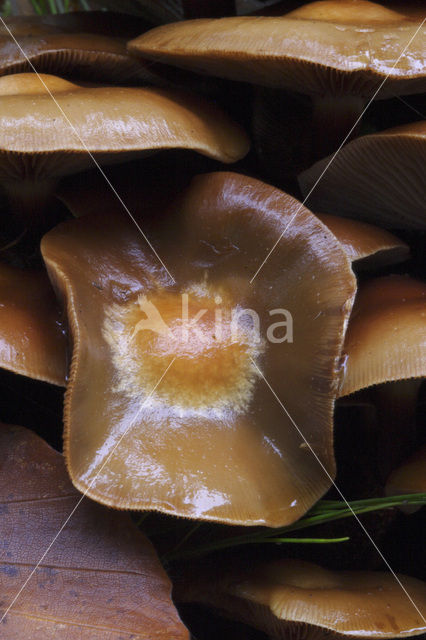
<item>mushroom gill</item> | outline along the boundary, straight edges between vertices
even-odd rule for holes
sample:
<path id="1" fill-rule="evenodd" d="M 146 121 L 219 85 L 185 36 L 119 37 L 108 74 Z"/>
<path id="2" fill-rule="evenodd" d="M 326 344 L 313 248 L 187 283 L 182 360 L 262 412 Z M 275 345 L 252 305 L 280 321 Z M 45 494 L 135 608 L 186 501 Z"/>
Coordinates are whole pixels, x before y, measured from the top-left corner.
<path id="1" fill-rule="evenodd" d="M 354 139 L 345 145 L 329 166 L 330 158 L 324 158 L 299 175 L 299 183 L 303 194 L 307 196 L 315 183 L 315 187 L 306 202 L 311 208 L 342 216 L 355 218 L 392 228 L 426 229 L 425 202 L 425 182 L 424 167 L 426 163 L 426 121 L 418 121 Z M 318 182 L 328 164 L 327 170 Z"/>
<path id="2" fill-rule="evenodd" d="M 125 83 L 131 82 L 157 82 L 158 79 L 149 66 L 129 55 L 126 49 L 126 40 L 147 29 L 148 25 L 138 18 L 118 13 L 100 11 L 88 12 L 84 11 L 52 15 L 17 16 L 6 18 L 0 28 L 0 75 L 33 71 L 33 66 L 39 72 L 73 76 L 80 79 Z M 19 42 L 19 47 L 13 38 Z"/>
<path id="3" fill-rule="evenodd" d="M 358 290 L 345 339 L 345 345 L 343 351 L 345 363 L 342 384 L 339 395 L 344 396 L 369 386 L 388 382 L 422 377 L 426 375 L 426 335 L 425 328 L 426 306 L 426 287 L 424 283 L 405 276 L 394 275 L 374 279 L 362 284 Z"/>
<path id="4" fill-rule="evenodd" d="M 50 275 L 65 302 L 74 348 L 65 409 L 65 446 L 67 463 L 74 485 L 96 500 L 114 507 L 155 510 L 186 517 L 242 524 L 284 525 L 297 519 L 329 488 L 334 471 L 332 423 L 342 343 L 356 285 L 346 254 L 327 228 L 290 196 L 256 180 L 230 172 L 199 176 L 169 209 L 143 220 L 149 236 L 173 278 L 173 282 L 127 217 L 113 210 L 89 215 L 59 225 L 42 239 L 42 253 Z M 287 233 L 253 284 L 249 281 L 264 256 L 293 216 Z M 288 418 L 268 387 L 269 383 L 290 414 Z M 326 470 L 322 468 L 303 438 L 310 444 Z"/>
<path id="5" fill-rule="evenodd" d="M 425 47 L 426 27 L 419 28 L 423 17 L 419 8 L 406 3 L 396 11 L 377 3 L 364 0 L 328 0 L 308 4 L 282 16 L 247 16 L 216 19 L 193 20 L 164 25 L 148 31 L 129 43 L 130 51 L 145 58 L 157 60 L 199 72 L 273 88 L 285 89 L 311 96 L 313 111 L 312 118 L 314 153 L 317 158 L 334 151 L 353 126 L 369 98 L 376 97 L 381 99 L 397 95 L 423 92 L 426 86 L 425 63 Z"/>

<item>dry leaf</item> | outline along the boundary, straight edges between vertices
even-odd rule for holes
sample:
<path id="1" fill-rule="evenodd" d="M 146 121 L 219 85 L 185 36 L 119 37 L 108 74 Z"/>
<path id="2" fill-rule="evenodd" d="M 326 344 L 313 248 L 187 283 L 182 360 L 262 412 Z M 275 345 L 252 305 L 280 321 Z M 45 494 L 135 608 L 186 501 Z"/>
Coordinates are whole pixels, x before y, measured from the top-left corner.
<path id="1" fill-rule="evenodd" d="M 149 542 L 132 524 L 128 515 L 106 509 L 85 498 L 80 505 L 2 622 L 0 634 L 2 640 L 140 640 L 183 640 L 189 637 L 180 620 L 170 598 L 171 585 Z M 68 479 L 63 458 L 34 433 L 21 427 L 0 425 L 0 599 L 0 619 L 80 498 Z"/>

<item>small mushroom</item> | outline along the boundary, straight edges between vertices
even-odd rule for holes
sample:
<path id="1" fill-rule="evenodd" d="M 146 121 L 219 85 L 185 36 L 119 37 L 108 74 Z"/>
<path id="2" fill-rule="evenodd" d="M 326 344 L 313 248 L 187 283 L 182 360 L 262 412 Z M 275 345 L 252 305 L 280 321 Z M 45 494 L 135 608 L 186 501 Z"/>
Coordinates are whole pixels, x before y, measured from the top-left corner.
<path id="1" fill-rule="evenodd" d="M 42 214 L 44 204 L 61 176 L 77 172 L 93 165 L 93 157 L 99 164 L 125 161 L 151 151 L 172 148 L 191 149 L 212 158 L 229 163 L 242 157 L 248 152 L 248 141 L 240 127 L 234 124 L 216 107 L 195 96 L 176 91 L 155 88 L 89 87 L 79 86 L 56 76 L 42 75 L 40 79 L 36 74 L 26 73 L 0 77 L 0 183 L 9 198 L 11 209 L 15 212 L 33 213 L 38 219 Z"/>
<path id="2" fill-rule="evenodd" d="M 426 354 L 425 331 L 426 305 L 426 285 L 422 282 L 403 276 L 388 276 L 374 279 L 363 284 L 359 288 L 345 338 L 344 355 L 345 362 L 343 379 L 339 395 L 344 396 L 364 388 L 386 382 L 418 378 L 426 375 Z"/>
<path id="3" fill-rule="evenodd" d="M 66 341 L 59 310 L 52 287 L 44 271 L 18 269 L 5 264 L 0 264 L 0 367 L 13 372 L 60 386 L 65 386 L 67 368 Z"/>
<path id="4" fill-rule="evenodd" d="M 338 216 L 317 213 L 316 215 L 329 229 L 336 237 L 342 245 L 349 258 L 357 268 L 376 268 L 406 260 L 409 256 L 409 246 L 392 234 L 378 227 L 355 220 L 342 218 Z"/>
<path id="5" fill-rule="evenodd" d="M 65 302 L 74 348 L 65 408 L 65 447 L 68 467 L 75 486 L 97 501 L 119 508 L 155 510 L 180 516 L 246 525 L 261 524 L 276 526 L 295 521 L 329 488 L 334 470 L 332 425 L 340 352 L 356 284 L 346 254 L 329 230 L 295 199 L 259 181 L 234 173 L 215 173 L 198 177 L 169 210 L 143 220 L 149 237 L 168 269 L 167 273 L 128 218 L 119 211 L 104 211 L 60 224 L 42 239 L 42 253 L 52 279 Z M 291 220 L 288 230 L 252 285 L 250 280 L 276 239 Z M 301 436 L 299 428 L 327 470 L 327 474 Z M 286 415 L 273 393 L 277 394 L 290 416 Z"/>
<path id="6" fill-rule="evenodd" d="M 32 64 L 38 72 L 63 74 L 85 79 L 125 83 L 130 81 L 158 82 L 158 77 L 152 72 L 151 67 L 129 55 L 126 49 L 126 40 L 148 28 L 148 24 L 134 16 L 130 17 L 119 13 L 96 11 L 98 12 L 74 12 L 63 14 L 35 16 L 17 16 L 5 19 L 5 24 L 0 25 L 0 75 L 33 71 Z M 19 42 L 19 47 L 13 38 Z"/>
<path id="7" fill-rule="evenodd" d="M 353 126 L 369 98 L 374 97 L 383 99 L 394 95 L 421 93 L 426 87 L 425 60 L 425 46 L 426 28 L 418 29 L 423 17 L 421 9 L 408 3 L 396 10 L 365 0 L 327 0 L 307 4 L 283 16 L 248 16 L 187 21 L 161 26 L 145 33 L 129 43 L 129 49 L 136 54 L 196 71 L 269 87 L 286 89 L 311 96 L 313 101 L 313 114 L 314 140 L 319 157 L 334 150 Z"/>
<path id="8" fill-rule="evenodd" d="M 403 228 L 426 229 L 425 200 L 425 182 L 424 167 L 426 163 L 426 121 L 419 121 L 377 133 L 359 137 L 345 145 L 319 180 L 331 158 L 321 160 L 299 175 L 299 183 L 303 194 L 307 196 L 314 185 L 316 185 L 307 201 L 308 207 L 338 215 L 361 219 L 391 228 Z"/>
<path id="9" fill-rule="evenodd" d="M 410 458 L 406 460 L 396 469 L 391 473 L 387 481 L 385 489 L 386 495 L 403 495 L 413 493 L 426 493 L 426 445 L 424 445 L 414 453 Z M 402 510 L 411 513 L 422 507 L 410 507 L 402 506 Z"/>
<path id="10" fill-rule="evenodd" d="M 181 581 L 175 591 L 175 597 L 178 601 L 203 603 L 216 609 L 223 615 L 246 623 L 266 633 L 272 638 L 279 640 L 303 638 L 307 640 L 319 640 L 323 638 L 399 638 L 416 636 L 426 632 L 426 624 L 420 612 L 426 607 L 426 585 L 419 580 L 402 575 L 398 576 L 415 605 L 410 600 L 402 590 L 400 585 L 391 573 L 366 571 L 331 571 L 314 564 L 298 560 L 284 559 L 250 568 L 249 562 L 243 567 L 202 569 L 192 570 L 191 579 Z"/>

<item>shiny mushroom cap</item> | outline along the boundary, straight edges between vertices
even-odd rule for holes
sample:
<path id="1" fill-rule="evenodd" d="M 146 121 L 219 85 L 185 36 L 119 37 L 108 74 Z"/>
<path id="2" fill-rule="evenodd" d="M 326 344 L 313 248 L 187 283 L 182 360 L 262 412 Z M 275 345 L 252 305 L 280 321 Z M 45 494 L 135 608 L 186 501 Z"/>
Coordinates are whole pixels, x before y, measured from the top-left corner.
<path id="1" fill-rule="evenodd" d="M 426 28 L 422 28 L 414 38 L 421 21 L 418 10 L 398 12 L 365 0 L 338 0 L 311 3 L 284 16 L 273 17 L 253 16 L 187 21 L 161 26 L 141 35 L 129 44 L 130 51 L 151 58 L 205 73 L 267 86 L 286 88 L 308 94 L 345 94 L 371 96 L 376 90 L 381 80 L 388 78 L 379 97 L 383 98 L 398 93 L 415 93 L 424 91 L 426 81 L 425 66 L 425 48 Z M 409 49 L 403 53 L 404 48 L 412 38 Z"/>
<path id="2" fill-rule="evenodd" d="M 34 207 L 35 200 L 52 191 L 52 184 L 58 177 L 82 170 L 93 165 L 95 158 L 98 163 L 119 162 L 156 150 L 176 148 L 193 150 L 212 158 L 229 163 L 237 160 L 247 154 L 249 143 L 241 128 L 230 121 L 223 112 L 196 96 L 177 91 L 154 88 L 84 87 L 52 75 L 18 74 L 0 78 L 0 181 L 12 201 Z"/>
<path id="3" fill-rule="evenodd" d="M 205 572 L 201 578 L 194 577 L 199 572 L 193 571 L 192 581 L 178 588 L 176 594 L 179 600 L 204 603 L 218 609 L 224 615 L 248 623 L 278 640 L 303 638 L 314 640 L 329 637 L 344 638 L 398 638 L 416 636 L 425 632 L 426 624 L 391 573 L 360 571 L 330 571 L 314 564 L 297 560 L 286 559 L 258 566 L 254 569 L 242 568 Z M 417 579 L 398 576 L 421 612 L 426 606 L 426 585 Z"/>
<path id="4" fill-rule="evenodd" d="M 387 276 L 368 281 L 359 288 L 345 339 L 344 353 L 345 363 L 343 380 L 339 395 L 344 396 L 366 387 L 386 382 L 426 376 L 426 334 L 425 330 L 426 310 L 426 285 L 422 282 L 403 276 Z"/>
<path id="5" fill-rule="evenodd" d="M 330 229 L 342 245 L 350 260 L 359 268 L 376 268 L 406 260 L 409 256 L 409 246 L 392 234 L 378 227 L 355 220 L 342 218 L 338 216 L 316 213 L 317 217 Z"/>
<path id="6" fill-rule="evenodd" d="M 297 429 L 302 432 L 331 476 L 334 472 L 332 424 L 342 342 L 356 286 L 347 256 L 327 228 L 290 196 L 256 180 L 238 174 L 218 173 L 198 177 L 169 210 L 139 222 L 168 269 L 168 274 L 131 221 L 119 210 L 84 216 L 54 228 L 42 240 L 42 253 L 50 274 L 65 300 L 74 347 L 65 411 L 65 446 L 69 470 L 75 486 L 100 502 L 120 508 L 149 509 L 186 517 L 247 525 L 262 524 L 277 526 L 297 520 L 330 486 L 330 480 Z M 251 278 L 291 219 L 284 238 L 251 284 Z M 285 414 L 278 397 L 292 418 Z"/>
<path id="7" fill-rule="evenodd" d="M 129 55 L 126 49 L 126 39 L 133 37 L 148 27 L 138 18 L 116 13 L 96 11 L 97 12 L 73 12 L 65 14 L 34 16 L 18 16 L 5 19 L 5 26 L 0 24 L 0 75 L 33 71 L 32 64 L 38 72 L 49 73 L 57 73 L 76 77 L 123 83 L 134 81 L 155 82 L 159 79 L 151 71 L 149 66 Z M 18 47 L 13 37 L 20 43 Z"/>
<path id="8" fill-rule="evenodd" d="M 426 121 L 419 121 L 357 138 L 344 146 L 327 169 L 306 202 L 311 208 L 342 216 L 356 218 L 393 228 L 409 228 L 426 229 L 424 165 L 426 165 Z M 319 161 L 299 175 L 299 183 L 303 194 L 307 195 L 330 161 L 330 157 Z"/>
<path id="9" fill-rule="evenodd" d="M 61 386 L 65 386 L 67 366 L 66 349 L 66 340 L 59 310 L 53 290 L 45 272 L 32 270 L 22 270 L 0 263 L 0 367 L 19 374 Z"/>

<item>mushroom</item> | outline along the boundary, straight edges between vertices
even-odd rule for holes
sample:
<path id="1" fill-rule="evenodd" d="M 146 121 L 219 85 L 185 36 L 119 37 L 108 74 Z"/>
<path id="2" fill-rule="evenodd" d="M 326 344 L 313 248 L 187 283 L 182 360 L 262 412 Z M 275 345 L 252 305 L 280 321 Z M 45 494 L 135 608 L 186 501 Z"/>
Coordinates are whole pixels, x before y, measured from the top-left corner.
<path id="1" fill-rule="evenodd" d="M 191 518 L 246 525 L 261 524 L 276 526 L 295 521 L 329 488 L 334 471 L 332 420 L 341 347 L 356 285 L 347 256 L 327 228 L 290 196 L 256 180 L 234 173 L 215 173 L 198 177 L 169 210 L 144 219 L 147 233 L 167 267 L 167 274 L 130 221 L 118 211 L 104 211 L 60 224 L 43 237 L 41 248 L 48 271 L 65 304 L 74 346 L 70 377 L 65 404 L 65 450 L 73 485 L 97 501 L 115 507 L 158 511 Z M 283 239 L 252 285 L 249 280 L 288 222 L 293 221 Z M 272 393 L 276 393 L 291 416 L 287 416 Z"/>
<path id="2" fill-rule="evenodd" d="M 409 248 L 407 244 L 388 232 L 372 225 L 355 220 L 342 218 L 338 216 L 317 213 L 316 215 L 329 229 L 341 243 L 349 258 L 358 268 L 376 268 L 406 260 L 409 256 Z"/>
<path id="3" fill-rule="evenodd" d="M 361 285 L 358 291 L 345 339 L 344 354 L 344 374 L 339 395 L 344 396 L 364 388 L 386 382 L 422 377 L 426 375 L 426 354 L 425 331 L 426 303 L 426 285 L 422 282 L 403 276 L 394 275 L 373 279 Z"/>
<path id="4" fill-rule="evenodd" d="M 426 121 L 419 121 L 410 124 L 397 127 L 373 134 L 362 136 L 348 143 L 330 163 L 331 157 L 321 160 L 299 175 L 299 182 L 303 195 L 308 197 L 307 204 L 312 208 L 343 216 L 358 218 L 388 227 L 401 228 L 426 229 L 425 202 L 425 184 L 424 167 L 426 163 Z"/>
<path id="5" fill-rule="evenodd" d="M 158 77 L 152 72 L 151 65 L 146 65 L 128 54 L 126 50 L 126 39 L 134 37 L 149 26 L 136 17 L 125 16 L 124 14 L 96 11 L 98 12 L 75 12 L 63 14 L 36 16 L 17 16 L 5 19 L 5 24 L 0 25 L 0 75 L 31 71 L 35 69 L 39 72 L 64 74 L 76 77 L 124 83 L 131 81 L 158 82 Z M 19 42 L 18 47 L 13 37 Z"/>
<path id="6" fill-rule="evenodd" d="M 386 495 L 403 495 L 413 493 L 426 493 L 426 445 L 423 445 L 408 459 L 404 461 L 402 465 L 395 469 L 390 475 L 387 481 L 385 489 Z M 411 513 L 422 507 L 407 507 L 403 506 L 402 510 Z"/>
<path id="7" fill-rule="evenodd" d="M 398 94 L 422 93 L 426 88 L 425 59 L 425 44 L 426 28 L 418 29 L 423 17 L 421 8 L 406 3 L 397 11 L 366 0 L 325 0 L 305 5 L 283 16 L 250 16 L 181 22 L 158 27 L 143 34 L 129 43 L 130 51 L 143 57 L 165 62 L 196 71 L 269 87 L 286 89 L 311 96 L 313 103 L 313 136 L 317 157 L 333 151 L 355 124 L 368 99 L 375 97 L 383 99 Z"/>
<path id="8" fill-rule="evenodd" d="M 59 311 L 53 290 L 45 272 L 40 270 L 22 270 L 0 263 L 0 367 L 19 374 L 60 386 L 65 386 L 67 365 L 66 350 L 66 341 Z"/>
<path id="9" fill-rule="evenodd" d="M 425 340 L 426 284 L 404 276 L 387 276 L 368 281 L 360 286 L 349 323 L 343 353 L 344 373 L 339 396 L 346 396 L 362 389 L 373 386 L 371 397 L 377 412 L 378 441 L 377 446 L 380 456 L 377 462 L 377 470 L 383 481 L 387 478 L 390 472 L 413 447 L 416 425 L 415 418 L 418 394 L 421 382 L 420 378 L 426 375 L 426 344 Z"/>
<path id="10" fill-rule="evenodd" d="M 272 638 L 279 640 L 302 638 L 309 640 L 319 640 L 323 638 L 399 638 L 420 635 L 426 631 L 426 624 L 421 612 L 426 606 L 426 585 L 419 580 L 401 575 L 397 576 L 410 596 L 404 594 L 399 583 L 391 573 L 366 571 L 331 571 L 314 564 L 298 560 L 285 559 L 254 566 L 249 562 L 243 567 L 197 569 L 192 571 L 190 579 L 179 582 L 174 594 L 178 601 L 202 603 L 215 608 L 223 615 L 246 623 L 266 633 Z"/>
<path id="11" fill-rule="evenodd" d="M 92 165 L 95 161 L 99 164 L 124 161 L 151 151 L 172 148 L 191 149 L 212 158 L 229 163 L 242 157 L 248 152 L 248 141 L 241 129 L 230 121 L 219 109 L 195 96 L 176 91 L 154 88 L 84 87 L 52 75 L 18 74 L 0 78 L 0 183 L 8 195 L 11 208 L 16 212 L 32 213 L 40 218 L 45 201 L 51 193 L 59 177 L 82 170 Z"/>

